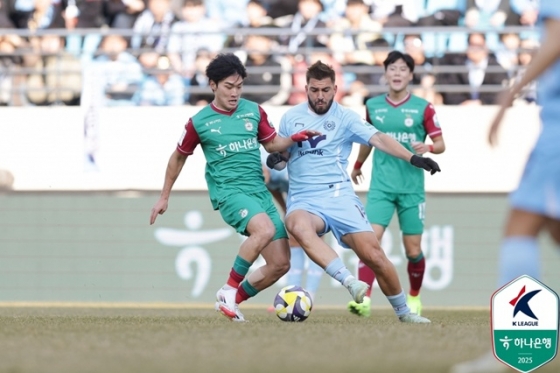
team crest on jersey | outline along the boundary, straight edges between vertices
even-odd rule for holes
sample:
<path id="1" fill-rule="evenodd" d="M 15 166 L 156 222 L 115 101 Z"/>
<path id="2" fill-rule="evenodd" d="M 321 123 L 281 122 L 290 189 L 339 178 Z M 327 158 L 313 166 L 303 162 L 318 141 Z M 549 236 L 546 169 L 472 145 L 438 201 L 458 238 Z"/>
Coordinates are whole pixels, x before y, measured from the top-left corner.
<path id="1" fill-rule="evenodd" d="M 330 131 L 334 130 L 336 126 L 334 122 L 332 121 L 326 121 L 323 125 L 324 129 Z"/>
<path id="2" fill-rule="evenodd" d="M 247 131 L 252 131 L 253 129 L 253 124 L 248 120 L 246 120 L 245 123 L 245 127 Z"/>
<path id="3" fill-rule="evenodd" d="M 414 122 L 414 121 L 408 114 L 407 117 L 404 122 L 405 126 L 409 127 L 413 126 Z"/>
<path id="4" fill-rule="evenodd" d="M 248 214 L 248 210 L 246 209 L 241 209 L 240 211 L 239 209 L 239 214 L 241 218 L 245 218 Z"/>
<path id="5" fill-rule="evenodd" d="M 433 121 L 434 125 L 438 128 L 440 128 L 439 120 L 438 119 L 436 114 L 434 114 L 433 117 Z"/>

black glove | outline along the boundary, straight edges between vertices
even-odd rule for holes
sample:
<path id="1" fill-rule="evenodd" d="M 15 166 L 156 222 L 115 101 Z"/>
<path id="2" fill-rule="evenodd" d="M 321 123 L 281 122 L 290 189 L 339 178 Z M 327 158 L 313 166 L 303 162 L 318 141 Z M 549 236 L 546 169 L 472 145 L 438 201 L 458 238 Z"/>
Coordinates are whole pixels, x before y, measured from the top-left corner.
<path id="1" fill-rule="evenodd" d="M 286 167 L 286 162 L 289 160 L 278 152 L 273 152 L 268 155 L 266 162 L 266 164 L 270 169 L 281 170 Z"/>
<path id="2" fill-rule="evenodd" d="M 441 171 L 438 164 L 433 160 L 431 158 L 418 156 L 419 155 L 413 155 L 410 160 L 410 163 L 416 167 L 421 168 L 431 173 L 431 175 L 435 174 L 437 172 L 441 172 Z"/>

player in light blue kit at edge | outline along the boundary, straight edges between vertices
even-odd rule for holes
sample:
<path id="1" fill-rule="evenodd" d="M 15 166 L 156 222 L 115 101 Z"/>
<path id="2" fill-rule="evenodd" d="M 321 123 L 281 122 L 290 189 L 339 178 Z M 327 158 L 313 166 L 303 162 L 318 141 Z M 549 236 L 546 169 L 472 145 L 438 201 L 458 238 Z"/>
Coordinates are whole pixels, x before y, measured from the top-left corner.
<path id="1" fill-rule="evenodd" d="M 290 268 L 287 274 L 287 285 L 291 285 L 302 286 L 310 295 L 314 302 L 315 296 L 320 284 L 324 270 L 306 256 L 304 251 L 297 241 L 291 236 L 289 236 L 289 243 L 291 255 L 290 260 Z M 274 199 L 278 204 L 285 215 L 287 211 L 286 202 L 286 198 L 289 188 L 289 180 L 287 167 L 281 170 L 272 169 L 263 165 L 263 171 L 266 185 Z M 264 148 L 261 148 L 261 160 L 264 165 L 269 154 Z M 303 276 L 306 272 L 306 279 L 305 286 L 303 286 Z M 274 311 L 273 305 L 272 308 L 268 311 Z M 307 263 L 307 270 L 304 269 Z"/>
<path id="2" fill-rule="evenodd" d="M 540 262 L 537 238 L 541 231 L 547 230 L 556 244 L 560 246 L 560 43 L 557 38 L 560 33 L 560 0 L 541 0 L 539 14 L 543 27 L 541 46 L 533 58 L 522 79 L 509 90 L 502 93 L 499 100 L 500 108 L 490 128 L 489 141 L 492 146 L 497 143 L 497 134 L 506 109 L 511 106 L 514 99 L 529 83 L 540 76 L 538 84 L 537 100 L 542 109 L 540 115 L 542 123 L 542 130 L 528 160 L 521 180 L 517 188 L 510 196 L 510 210 L 499 255 L 498 287 L 502 286 L 522 275 L 528 275 L 536 279 L 540 279 Z M 450 371 L 454 373 L 484 373 L 509 371 L 508 367 L 497 360 L 491 352 L 480 358 L 456 365 Z"/>
<path id="3" fill-rule="evenodd" d="M 367 218 L 362 204 L 353 189 L 347 169 L 349 156 L 354 142 L 375 147 L 394 156 L 407 161 L 434 174 L 440 170 L 436 162 L 428 158 L 414 155 L 394 139 L 378 131 L 355 112 L 333 101 L 337 89 L 334 69 L 319 61 L 308 68 L 306 75 L 308 102 L 297 105 L 287 111 L 281 119 L 279 133 L 284 136 L 306 129 L 318 129 L 322 134 L 306 141 L 299 142 L 288 148 L 289 158 L 288 162 L 289 190 L 285 223 L 287 229 L 302 246 L 308 256 L 348 290 L 356 303 L 362 303 L 369 285 L 356 279 L 347 268 L 334 250 L 319 237 L 331 231 L 343 247 L 352 249 L 363 262 L 376 272 L 381 290 L 387 297 L 400 321 L 410 323 L 430 323 L 428 319 L 410 312 L 406 302 L 406 297 L 393 264 L 385 256 Z M 281 161 L 279 153 L 272 153 L 267 160 L 269 167 Z"/>

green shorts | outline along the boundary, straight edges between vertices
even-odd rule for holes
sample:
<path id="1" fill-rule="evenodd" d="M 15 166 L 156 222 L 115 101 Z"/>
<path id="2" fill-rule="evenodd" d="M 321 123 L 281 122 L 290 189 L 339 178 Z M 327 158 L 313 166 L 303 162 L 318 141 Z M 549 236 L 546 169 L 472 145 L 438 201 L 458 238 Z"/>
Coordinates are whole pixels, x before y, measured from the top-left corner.
<path id="1" fill-rule="evenodd" d="M 372 224 L 380 225 L 386 228 L 389 224 L 396 209 L 400 228 L 404 235 L 416 235 L 423 234 L 425 213 L 425 193 L 411 193 L 407 194 L 399 193 L 393 193 L 377 190 L 370 190 L 367 195 L 366 212 L 369 221 Z"/>
<path id="2" fill-rule="evenodd" d="M 276 207 L 273 202 L 269 191 L 265 191 L 260 193 L 248 194 L 234 194 L 229 196 L 224 200 L 219 203 L 218 208 L 224 221 L 239 233 L 245 235 L 249 235 L 246 231 L 247 226 L 252 217 L 260 213 L 266 213 L 272 221 L 276 229 L 273 241 L 282 238 L 288 238 L 285 227 Z"/>

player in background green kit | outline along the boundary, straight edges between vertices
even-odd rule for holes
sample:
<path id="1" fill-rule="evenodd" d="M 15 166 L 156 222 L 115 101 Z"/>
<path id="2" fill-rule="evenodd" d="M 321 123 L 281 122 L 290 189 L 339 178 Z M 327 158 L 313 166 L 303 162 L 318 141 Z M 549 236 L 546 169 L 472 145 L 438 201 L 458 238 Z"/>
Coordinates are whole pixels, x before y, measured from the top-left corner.
<path id="1" fill-rule="evenodd" d="M 379 242 L 396 209 L 408 263 L 408 271 L 410 283 L 410 290 L 406 300 L 411 312 L 420 315 L 422 306 L 419 295 L 425 269 L 425 261 L 421 247 L 421 240 L 424 227 L 425 201 L 424 171 L 410 164 L 376 149 L 374 153 L 372 175 L 366 203 L 366 213 Z M 445 151 L 445 144 L 433 105 L 427 101 L 411 94 L 407 88 L 413 77 L 414 61 L 410 55 L 393 50 L 384 61 L 385 76 L 389 86 L 389 93 L 366 100 L 366 120 L 380 131 L 394 138 L 410 151 L 418 155 L 427 153 L 440 154 Z M 361 145 L 351 176 L 354 183 L 359 184 L 363 179 L 361 167 L 371 152 L 372 147 Z M 362 316 L 369 316 L 371 311 L 371 285 L 362 304 L 351 301 L 348 305 L 350 312 Z M 358 279 L 372 285 L 376 274 L 360 261 L 358 269 Z M 425 144 L 427 135 L 432 140 L 432 144 Z"/>
<path id="2" fill-rule="evenodd" d="M 183 167 L 188 156 L 192 154 L 197 145 L 201 145 L 207 163 L 205 175 L 213 208 L 219 211 L 224 221 L 248 238 L 242 243 L 226 284 L 217 292 L 216 310 L 233 321 L 245 321 L 237 305 L 273 284 L 289 270 L 290 254 L 286 230 L 264 182 L 259 143 L 269 152 L 283 151 L 296 142 L 303 141 L 321 133 L 314 131 L 301 131 L 288 138 L 278 136 L 273 125 L 269 123 L 266 112 L 256 103 L 241 98 L 243 83 L 247 75 L 245 67 L 234 54 L 220 54 L 213 59 L 205 70 L 214 96 L 214 100 L 189 119 L 167 166 L 163 188 L 159 199 L 151 210 L 150 224 L 154 223 L 158 215 L 166 211 L 171 190 Z M 260 253 L 267 262 L 245 279 L 249 269 Z"/>

